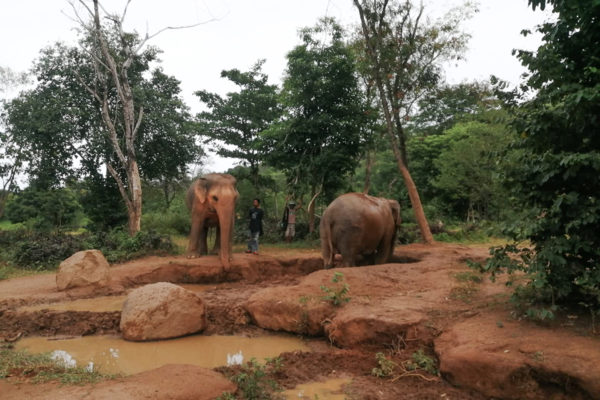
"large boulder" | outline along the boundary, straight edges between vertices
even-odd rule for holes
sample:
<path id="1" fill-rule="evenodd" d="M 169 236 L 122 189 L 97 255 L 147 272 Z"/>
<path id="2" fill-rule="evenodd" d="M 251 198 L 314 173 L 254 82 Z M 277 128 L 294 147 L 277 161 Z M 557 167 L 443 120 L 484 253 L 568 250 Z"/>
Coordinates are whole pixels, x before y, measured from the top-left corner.
<path id="1" fill-rule="evenodd" d="M 161 282 L 141 287 L 132 291 L 127 297 L 122 310 L 120 326 L 124 340 L 140 341 L 173 338 L 198 332 L 204 330 L 207 324 L 205 306 L 203 300 L 195 293 L 174 284 L 165 282 Z"/>
<path id="2" fill-rule="evenodd" d="M 88 250 L 75 253 L 60 264 L 56 277 L 56 283 L 59 291 L 77 288 L 102 288 L 107 286 L 110 282 L 110 266 L 100 250 Z"/>

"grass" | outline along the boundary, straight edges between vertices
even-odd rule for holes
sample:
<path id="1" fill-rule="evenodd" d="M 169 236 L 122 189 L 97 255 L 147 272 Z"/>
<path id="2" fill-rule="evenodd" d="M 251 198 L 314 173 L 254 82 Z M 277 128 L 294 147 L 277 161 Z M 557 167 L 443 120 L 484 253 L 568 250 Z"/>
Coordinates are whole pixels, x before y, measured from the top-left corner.
<path id="1" fill-rule="evenodd" d="M 3 230 L 8 231 L 20 229 L 24 227 L 25 226 L 21 223 L 14 224 L 7 220 L 0 220 L 0 230 Z"/>
<path id="2" fill-rule="evenodd" d="M 18 268 L 8 264 L 2 263 L 0 260 L 0 280 L 2 280 L 30 276 L 44 274 L 54 273 L 55 271 L 48 270 L 28 269 L 24 269 Z"/>
<path id="3" fill-rule="evenodd" d="M 54 381 L 69 385 L 79 385 L 91 383 L 96 383 L 104 380 L 115 379 L 118 375 L 109 375 L 94 371 L 90 371 L 82 367 L 77 367 L 71 368 L 64 366 L 61 362 L 52 359 L 50 353 L 36 354 L 31 354 L 25 351 L 18 350 L 14 350 L 11 345 L 3 344 L 0 348 L 0 379 L 5 379 L 9 377 L 24 378 L 30 378 L 36 383 L 40 383 Z"/>

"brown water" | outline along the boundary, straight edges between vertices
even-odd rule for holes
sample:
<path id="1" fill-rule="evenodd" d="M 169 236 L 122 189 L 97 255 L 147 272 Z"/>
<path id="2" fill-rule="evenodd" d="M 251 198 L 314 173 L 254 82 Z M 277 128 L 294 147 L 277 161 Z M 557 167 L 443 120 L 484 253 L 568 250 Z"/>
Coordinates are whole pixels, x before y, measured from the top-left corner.
<path id="1" fill-rule="evenodd" d="M 115 336 L 88 336 L 66 340 L 52 340 L 36 337 L 22 339 L 17 344 L 16 349 L 25 349 L 32 353 L 38 353 L 60 351 L 65 352 L 77 362 L 77 366 L 85 367 L 93 363 L 93 369 L 108 373 L 120 373 L 128 375 L 156 368 L 166 364 L 192 364 L 207 368 L 228 365 L 228 358 L 240 360 L 242 355 L 244 363 L 253 357 L 262 362 L 267 357 L 276 357 L 282 352 L 298 350 L 310 351 L 301 339 L 289 336 L 269 336 L 250 338 L 231 336 L 206 336 L 196 335 L 177 339 L 148 342 L 129 342 Z"/>
<path id="2" fill-rule="evenodd" d="M 102 296 L 94 298 L 82 299 L 73 300 L 73 301 L 60 302 L 49 304 L 39 304 L 32 306 L 27 306 L 19 308 L 21 311 L 30 312 L 40 311 L 44 309 L 56 311 L 79 311 L 104 312 L 121 311 L 126 296 Z M 183 284 L 179 284 L 182 288 L 198 293 L 204 291 L 210 288 L 214 288 L 216 285 Z"/>
<path id="3" fill-rule="evenodd" d="M 338 400 L 343 400 L 347 398 L 342 389 L 343 385 L 350 383 L 350 379 L 339 378 L 337 379 L 332 379 L 322 382 L 312 382 L 299 385 L 292 389 L 282 392 L 283 398 L 290 400 L 317 399 Z"/>

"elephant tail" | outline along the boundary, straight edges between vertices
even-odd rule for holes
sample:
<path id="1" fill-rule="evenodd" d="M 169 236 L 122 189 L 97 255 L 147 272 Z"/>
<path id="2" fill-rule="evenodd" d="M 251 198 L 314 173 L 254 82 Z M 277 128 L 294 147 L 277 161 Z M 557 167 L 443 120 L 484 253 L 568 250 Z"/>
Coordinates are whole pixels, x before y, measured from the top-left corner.
<path id="1" fill-rule="evenodd" d="M 335 256 L 333 246 L 331 235 L 331 228 L 330 223 L 326 222 L 325 218 L 323 218 L 320 225 L 320 233 L 322 249 L 322 255 L 324 264 L 324 268 L 330 268 L 333 266 L 334 256 Z"/>

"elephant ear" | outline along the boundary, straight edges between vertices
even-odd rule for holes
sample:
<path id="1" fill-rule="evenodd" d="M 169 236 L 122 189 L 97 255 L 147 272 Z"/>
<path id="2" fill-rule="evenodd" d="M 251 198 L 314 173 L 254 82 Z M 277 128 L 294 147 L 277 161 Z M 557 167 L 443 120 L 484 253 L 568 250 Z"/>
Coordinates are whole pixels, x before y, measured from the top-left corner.
<path id="1" fill-rule="evenodd" d="M 194 192 L 196 199 L 202 203 L 205 203 L 207 198 L 209 183 L 208 179 L 204 178 L 200 178 L 196 181 L 196 185 L 194 187 Z"/>

